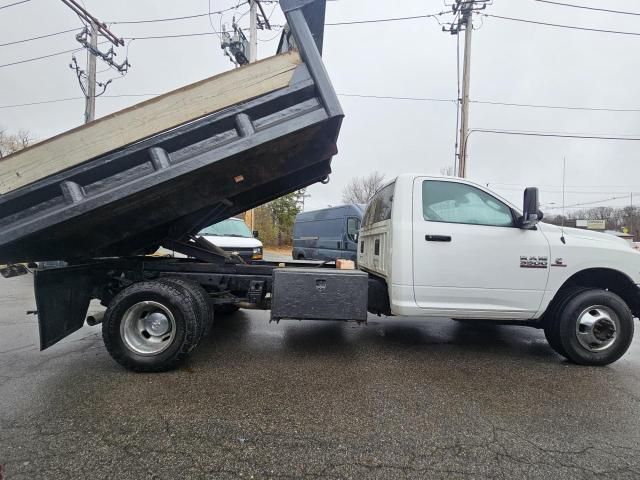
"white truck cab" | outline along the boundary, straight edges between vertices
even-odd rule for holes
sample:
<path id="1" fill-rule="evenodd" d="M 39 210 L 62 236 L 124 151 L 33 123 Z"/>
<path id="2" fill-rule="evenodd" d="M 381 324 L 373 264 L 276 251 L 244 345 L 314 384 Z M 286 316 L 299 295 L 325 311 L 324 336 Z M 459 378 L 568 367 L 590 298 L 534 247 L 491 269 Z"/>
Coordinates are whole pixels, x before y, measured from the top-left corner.
<path id="1" fill-rule="evenodd" d="M 610 235 L 540 223 L 536 189 L 525 190 L 525 212 L 484 187 L 460 178 L 406 174 L 398 177 L 378 191 L 367 207 L 359 236 L 358 266 L 371 274 L 370 298 L 378 299 L 369 308 L 375 313 L 408 316 L 443 317 L 523 323 L 543 328 L 552 348 L 577 363 L 608 364 L 626 352 L 633 335 L 633 316 L 640 316 L 640 255 L 625 241 Z"/>

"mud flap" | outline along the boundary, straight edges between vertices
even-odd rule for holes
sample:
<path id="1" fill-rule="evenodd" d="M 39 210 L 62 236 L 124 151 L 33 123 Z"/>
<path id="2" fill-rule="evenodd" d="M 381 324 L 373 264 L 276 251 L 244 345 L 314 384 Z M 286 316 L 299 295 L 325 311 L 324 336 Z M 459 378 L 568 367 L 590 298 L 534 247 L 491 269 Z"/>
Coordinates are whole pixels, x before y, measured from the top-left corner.
<path id="1" fill-rule="evenodd" d="M 92 288 L 91 276 L 87 267 L 62 267 L 34 271 L 34 287 L 38 314 L 40 345 L 41 350 L 46 349 L 82 327 L 86 317 L 91 298 Z"/>

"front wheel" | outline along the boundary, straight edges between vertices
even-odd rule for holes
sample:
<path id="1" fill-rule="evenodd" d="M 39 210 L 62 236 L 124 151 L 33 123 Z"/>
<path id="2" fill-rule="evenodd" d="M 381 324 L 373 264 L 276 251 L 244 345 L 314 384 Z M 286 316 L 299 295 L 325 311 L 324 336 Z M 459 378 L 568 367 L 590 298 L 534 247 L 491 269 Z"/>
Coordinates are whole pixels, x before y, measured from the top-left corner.
<path id="1" fill-rule="evenodd" d="M 576 363 L 584 365 L 602 366 L 615 362 L 627 351 L 633 338 L 634 329 L 633 316 L 627 305 L 619 296 L 612 292 L 599 289 L 588 289 L 575 294 L 567 301 L 565 301 L 552 320 L 557 333 L 554 337 L 559 341 L 560 345 L 559 353 Z"/>
<path id="2" fill-rule="evenodd" d="M 105 313 L 102 329 L 104 343 L 112 358 L 129 370 L 141 372 L 156 372 L 170 370 L 183 361 L 197 344 L 200 338 L 200 327 L 206 319 L 201 319 L 198 306 L 193 296 L 178 286 L 167 282 L 155 281 L 146 281 L 131 285 L 123 290 L 114 297 Z"/>

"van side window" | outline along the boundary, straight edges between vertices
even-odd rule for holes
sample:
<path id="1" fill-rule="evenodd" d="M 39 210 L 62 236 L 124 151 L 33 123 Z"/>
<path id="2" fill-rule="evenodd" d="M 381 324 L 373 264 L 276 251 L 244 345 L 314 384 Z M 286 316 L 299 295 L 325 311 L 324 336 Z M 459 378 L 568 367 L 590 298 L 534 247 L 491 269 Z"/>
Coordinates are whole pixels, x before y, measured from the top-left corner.
<path id="1" fill-rule="evenodd" d="M 514 219 L 511 209 L 491 195 L 475 187 L 463 183 L 427 180 L 423 182 L 422 190 L 423 218 L 428 221 L 505 227 L 514 226 Z"/>
<path id="2" fill-rule="evenodd" d="M 361 224 L 365 227 L 391 218 L 395 182 L 379 190 L 370 201 Z"/>
<path id="3" fill-rule="evenodd" d="M 356 241 L 356 237 L 360 227 L 360 220 L 357 218 L 353 217 L 349 217 L 347 221 L 347 234 L 348 238 L 352 241 Z"/>

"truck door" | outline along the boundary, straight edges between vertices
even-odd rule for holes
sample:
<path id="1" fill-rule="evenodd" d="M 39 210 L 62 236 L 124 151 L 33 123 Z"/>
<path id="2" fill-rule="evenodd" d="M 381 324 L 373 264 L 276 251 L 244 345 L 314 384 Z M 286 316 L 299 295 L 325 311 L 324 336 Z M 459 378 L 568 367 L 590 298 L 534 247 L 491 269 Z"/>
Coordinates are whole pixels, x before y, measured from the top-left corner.
<path id="1" fill-rule="evenodd" d="M 526 230 L 516 227 L 516 213 L 506 204 L 488 192 L 477 187 L 457 180 L 416 178 L 413 187 L 413 262 L 414 292 L 417 305 L 432 314 L 462 318 L 494 318 L 525 319 L 533 317 L 540 304 L 549 274 L 549 244 L 540 229 Z"/>

